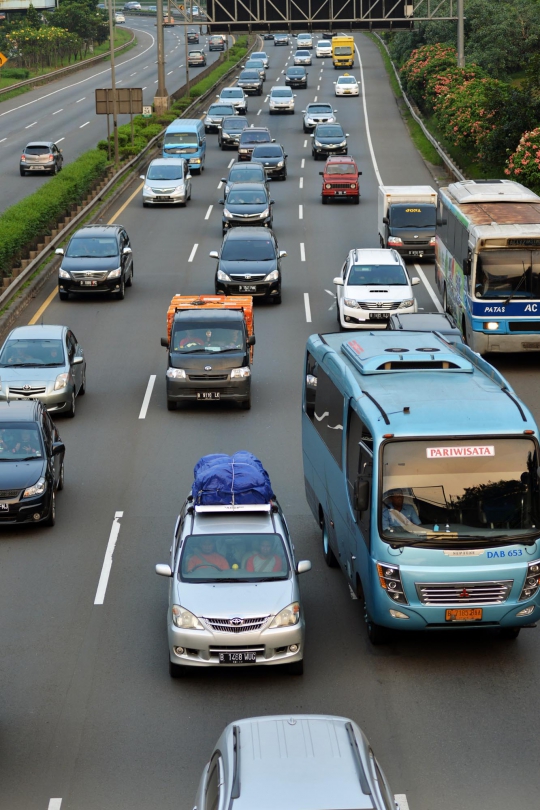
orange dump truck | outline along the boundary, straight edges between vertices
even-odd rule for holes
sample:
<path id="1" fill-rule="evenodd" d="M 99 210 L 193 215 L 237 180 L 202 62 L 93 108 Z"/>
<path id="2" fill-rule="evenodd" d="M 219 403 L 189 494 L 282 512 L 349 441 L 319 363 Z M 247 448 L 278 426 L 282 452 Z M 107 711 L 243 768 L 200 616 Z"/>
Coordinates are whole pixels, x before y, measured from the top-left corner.
<path id="1" fill-rule="evenodd" d="M 167 337 L 161 339 L 161 344 L 168 349 L 168 365 L 166 373 L 167 403 L 168 410 L 175 410 L 178 404 L 185 401 L 214 401 L 224 400 L 238 402 L 244 410 L 251 408 L 251 366 L 255 341 L 253 311 L 253 300 L 251 296 L 202 295 L 195 296 L 174 295 L 167 313 Z"/>

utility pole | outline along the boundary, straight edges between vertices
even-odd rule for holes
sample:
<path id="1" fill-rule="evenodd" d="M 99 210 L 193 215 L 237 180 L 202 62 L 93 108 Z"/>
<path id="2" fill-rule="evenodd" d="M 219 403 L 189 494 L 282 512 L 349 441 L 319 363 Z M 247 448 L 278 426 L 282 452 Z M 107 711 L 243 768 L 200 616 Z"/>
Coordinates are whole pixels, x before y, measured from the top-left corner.
<path id="1" fill-rule="evenodd" d="M 457 0 L 458 11 L 457 34 L 457 60 L 458 67 L 463 68 L 465 67 L 464 45 L 464 0 Z"/>
<path id="2" fill-rule="evenodd" d="M 115 70 L 114 37 L 113 12 L 113 4 L 114 0 L 108 0 L 109 21 L 111 61 L 111 77 L 113 117 L 114 158 L 115 164 L 118 164 L 119 160 L 118 133 L 118 111 L 116 87 Z"/>
<path id="3" fill-rule="evenodd" d="M 186 62 L 185 66 L 186 72 L 186 94 L 189 98 L 190 90 L 190 79 L 189 70 L 188 49 L 188 40 L 187 36 L 188 30 L 188 9 L 187 0 L 184 0 L 184 16 L 185 20 L 184 29 L 185 51 Z M 191 1 L 191 6 L 190 10 L 189 19 L 192 20 L 192 0 Z"/>
<path id="4" fill-rule="evenodd" d="M 164 30 L 163 29 L 163 0 L 157 0 L 157 56 L 158 78 L 158 85 L 156 94 L 154 98 L 154 111 L 158 116 L 169 109 L 169 96 L 165 86 Z"/>

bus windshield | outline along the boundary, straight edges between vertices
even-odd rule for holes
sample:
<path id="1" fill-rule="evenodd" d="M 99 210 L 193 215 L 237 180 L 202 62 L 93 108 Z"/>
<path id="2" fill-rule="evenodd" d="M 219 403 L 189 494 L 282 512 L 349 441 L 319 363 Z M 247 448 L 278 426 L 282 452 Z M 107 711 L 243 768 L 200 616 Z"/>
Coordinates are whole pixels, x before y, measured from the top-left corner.
<path id="1" fill-rule="evenodd" d="M 476 296 L 483 299 L 518 298 L 540 298 L 540 250 L 532 250 L 496 249 L 483 251 L 478 255 L 475 289 Z"/>
<path id="2" fill-rule="evenodd" d="M 476 542 L 532 542 L 538 535 L 540 522 L 537 444 L 530 439 L 512 438 L 482 438 L 451 440 L 437 439 L 396 441 L 385 444 L 383 459 L 382 495 L 380 502 L 380 515 L 383 539 L 396 545 L 440 545 L 442 540 L 446 546 L 469 540 Z"/>

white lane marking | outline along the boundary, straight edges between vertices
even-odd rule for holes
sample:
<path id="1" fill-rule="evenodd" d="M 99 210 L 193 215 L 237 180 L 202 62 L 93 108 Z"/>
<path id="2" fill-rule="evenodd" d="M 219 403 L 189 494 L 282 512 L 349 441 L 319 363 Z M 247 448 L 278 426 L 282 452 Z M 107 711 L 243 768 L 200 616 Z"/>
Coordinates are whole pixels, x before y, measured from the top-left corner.
<path id="1" fill-rule="evenodd" d="M 190 254 L 189 259 L 188 257 L 188 262 L 192 262 L 197 251 L 198 247 L 198 243 L 195 243 Z"/>
<path id="2" fill-rule="evenodd" d="M 235 160 L 236 159 L 232 158 L 228 165 L 228 169 L 229 167 L 230 169 L 235 162 Z"/>
<path id="3" fill-rule="evenodd" d="M 400 810 L 409 810 L 409 806 L 406 794 L 395 794 L 394 797 L 397 804 Z"/>
<path id="4" fill-rule="evenodd" d="M 223 184 L 223 183 L 224 182 L 220 181 L 217 187 L 218 191 L 219 190 L 222 188 Z"/>
<path id="5" fill-rule="evenodd" d="M 78 128 L 83 128 L 89 124 L 91 122 L 89 121 L 85 123 Z"/>
<path id="6" fill-rule="evenodd" d="M 307 146 L 307 144 L 308 142 L 306 138 L 304 141 L 303 147 L 304 146 L 305 149 Z"/>
<path id="7" fill-rule="evenodd" d="M 116 83 L 117 85 L 123 82 L 123 80 L 121 79 L 119 80 L 117 80 Z"/>
<path id="8" fill-rule="evenodd" d="M 150 375 L 149 380 L 142 404 L 139 416 L 139 419 L 145 419 L 156 379 L 156 375 Z"/>
<path id="9" fill-rule="evenodd" d="M 312 321 L 310 305 L 309 294 L 308 292 L 304 293 L 304 301 L 305 309 L 306 321 L 307 323 L 311 323 Z"/>
<path id="10" fill-rule="evenodd" d="M 121 526 L 118 520 L 123 517 L 123 511 L 117 511 L 114 518 L 105 555 L 101 573 L 95 598 L 94 605 L 103 605 L 112 564 L 112 559 L 114 551 L 118 538 Z"/>
<path id="11" fill-rule="evenodd" d="M 362 95 L 363 108 L 365 121 L 368 144 L 372 161 L 372 162 L 379 186 L 384 185 L 380 174 L 375 156 L 370 131 L 366 100 L 366 86 L 364 81 L 363 66 L 359 49 L 355 43 L 355 48 L 358 55 L 361 78 L 361 82 L 364 88 Z"/>
<path id="12" fill-rule="evenodd" d="M 317 102 L 318 98 L 317 94 L 314 98 L 314 102 Z"/>
<path id="13" fill-rule="evenodd" d="M 146 85 L 145 87 L 142 88 L 143 91 L 147 89 Z"/>
<path id="14" fill-rule="evenodd" d="M 49 801 L 48 810 L 61 810 L 62 798 L 51 798 Z"/>
<path id="15" fill-rule="evenodd" d="M 149 66 L 144 66 L 143 70 L 148 69 Z"/>
<path id="16" fill-rule="evenodd" d="M 6 139 L 7 141 L 7 137 L 4 137 L 4 138 L 0 140 L 0 143 L 5 141 Z"/>
<path id="17" fill-rule="evenodd" d="M 445 312 L 423 270 L 419 264 L 414 264 L 414 267 L 421 279 L 429 295 L 436 307 L 438 312 L 442 314 Z"/>
<path id="18" fill-rule="evenodd" d="M 299 219 L 302 220 L 303 218 L 303 206 L 301 203 L 299 206 Z"/>
<path id="19" fill-rule="evenodd" d="M 64 139 L 65 141 L 65 137 L 63 137 L 58 139 L 54 142 L 57 144 L 63 141 Z"/>
<path id="20" fill-rule="evenodd" d="M 300 253 L 301 261 L 304 262 L 305 262 L 305 247 L 304 243 L 300 243 Z"/>
<path id="21" fill-rule="evenodd" d="M 211 213 L 213 209 L 213 205 L 210 205 L 205 216 L 205 220 L 208 220 L 210 217 Z"/>
<path id="22" fill-rule="evenodd" d="M 55 115 L 63 111 L 63 108 L 62 108 L 58 110 L 51 114 L 54 115 Z"/>
<path id="23" fill-rule="evenodd" d="M 132 72 L 134 73 L 130 74 L 130 78 L 132 76 L 134 76 L 138 73 L 136 72 Z"/>
<path id="24" fill-rule="evenodd" d="M 300 177 L 299 182 L 299 188 L 302 189 L 303 187 L 303 177 Z"/>
<path id="25" fill-rule="evenodd" d="M 305 159 L 302 159 L 301 164 L 301 169 L 304 169 L 305 167 Z"/>
<path id="26" fill-rule="evenodd" d="M 325 289 L 325 292 L 331 296 L 334 300 L 334 301 L 327 311 L 329 311 L 333 310 L 337 305 L 337 295 L 329 290 Z"/>
<path id="27" fill-rule="evenodd" d="M 169 71 L 167 74 L 167 75 L 171 75 L 173 71 Z"/>
<path id="28" fill-rule="evenodd" d="M 29 125 L 25 127 L 27 129 L 33 127 L 36 123 L 37 125 L 37 121 L 35 121 Z"/>
<path id="29" fill-rule="evenodd" d="M 358 600 L 358 598 L 356 594 L 354 592 L 352 588 L 349 583 L 348 587 L 349 587 L 350 596 L 352 600 Z"/>
<path id="30" fill-rule="evenodd" d="M 158 82 L 158 80 L 156 80 L 153 82 L 157 84 Z"/>
<path id="31" fill-rule="evenodd" d="M 320 89 L 320 85 L 317 86 L 317 91 L 321 90 Z"/>
<path id="32" fill-rule="evenodd" d="M 260 115 L 262 111 L 262 109 L 259 109 L 257 113 L 257 115 Z"/>
<path id="33" fill-rule="evenodd" d="M 76 101 L 76 103 L 80 103 L 81 101 L 85 100 L 86 97 L 82 97 L 82 98 Z"/>

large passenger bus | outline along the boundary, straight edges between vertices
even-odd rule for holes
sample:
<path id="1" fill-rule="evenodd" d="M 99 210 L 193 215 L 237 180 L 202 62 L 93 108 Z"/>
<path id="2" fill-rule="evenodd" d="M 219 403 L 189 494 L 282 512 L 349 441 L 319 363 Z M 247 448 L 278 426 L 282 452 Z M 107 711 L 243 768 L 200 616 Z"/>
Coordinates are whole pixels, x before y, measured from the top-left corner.
<path id="1" fill-rule="evenodd" d="M 307 501 L 321 530 L 323 555 L 328 566 L 340 566 L 354 592 L 364 601 L 368 635 L 375 644 L 385 640 L 389 628 L 404 630 L 493 627 L 509 638 L 516 638 L 522 626 L 532 624 L 540 615 L 540 510 L 538 429 L 531 414 L 498 372 L 465 344 L 447 342 L 439 333 L 385 332 L 312 335 L 308 341 L 304 372 L 302 430 L 304 472 Z"/>
<path id="2" fill-rule="evenodd" d="M 517 352 L 540 351 L 540 197 L 515 181 L 503 180 L 457 182 L 439 190 L 436 241 L 436 276 L 444 307 L 455 317 L 469 346 L 482 355 L 491 352 Z"/>

